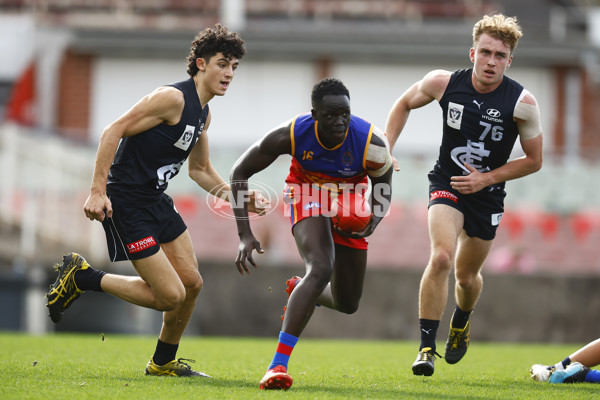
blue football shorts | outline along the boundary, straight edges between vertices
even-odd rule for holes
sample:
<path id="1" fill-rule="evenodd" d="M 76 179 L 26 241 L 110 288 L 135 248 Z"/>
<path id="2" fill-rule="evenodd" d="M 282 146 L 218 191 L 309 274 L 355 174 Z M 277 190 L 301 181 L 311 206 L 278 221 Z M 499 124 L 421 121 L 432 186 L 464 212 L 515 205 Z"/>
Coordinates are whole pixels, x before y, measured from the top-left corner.
<path id="1" fill-rule="evenodd" d="M 468 236 L 473 237 L 477 237 L 486 240 L 491 240 L 495 238 L 496 232 L 504 211 L 504 200 L 506 193 L 503 188 L 495 187 L 491 190 L 486 188 L 479 192 L 472 194 L 464 195 L 453 189 L 448 181 L 436 174 L 432 172 L 428 174 L 429 180 L 429 207 L 435 204 L 444 204 L 454 208 L 461 212 L 464 216 L 464 228 Z"/>

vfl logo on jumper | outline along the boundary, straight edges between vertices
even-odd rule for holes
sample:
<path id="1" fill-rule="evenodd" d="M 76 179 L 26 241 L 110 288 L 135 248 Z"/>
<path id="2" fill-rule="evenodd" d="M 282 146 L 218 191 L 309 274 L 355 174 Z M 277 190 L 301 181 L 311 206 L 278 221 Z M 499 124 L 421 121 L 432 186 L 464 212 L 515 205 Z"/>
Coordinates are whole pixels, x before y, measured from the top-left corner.
<path id="1" fill-rule="evenodd" d="M 145 238 L 133 243 L 127 244 L 128 252 L 131 254 L 136 253 L 156 245 L 157 243 L 153 237 L 149 236 L 150 237 Z"/>
<path id="2" fill-rule="evenodd" d="M 464 166 L 465 163 L 472 166 L 481 172 L 489 171 L 488 167 L 483 168 L 482 162 L 483 158 L 489 156 L 490 152 L 484 148 L 484 142 L 473 142 L 469 140 L 467 142 L 467 146 L 454 148 L 451 152 L 451 157 L 454 162 L 463 169 L 466 176 L 471 172 Z"/>
<path id="3" fill-rule="evenodd" d="M 459 130 L 461 127 L 464 106 L 460 104 L 452 103 L 454 102 L 449 102 L 448 106 L 447 121 L 447 125 L 452 128 Z"/>
<path id="4" fill-rule="evenodd" d="M 309 201 L 304 207 L 305 210 L 309 210 L 322 207 L 320 206 L 322 205 L 318 202 Z"/>
<path id="5" fill-rule="evenodd" d="M 194 134 L 195 127 L 194 126 L 186 125 L 184 132 L 177 142 L 175 142 L 174 146 L 185 151 L 187 151 L 192 141 Z"/>
<path id="6" fill-rule="evenodd" d="M 497 213 L 491 215 L 491 222 L 492 226 L 497 226 L 499 225 L 503 215 L 503 213 Z"/>
<path id="7" fill-rule="evenodd" d="M 479 110 L 481 107 L 482 104 L 483 106 L 483 102 L 479 103 L 475 100 L 473 100 L 473 104 L 474 102 L 477 106 Z"/>

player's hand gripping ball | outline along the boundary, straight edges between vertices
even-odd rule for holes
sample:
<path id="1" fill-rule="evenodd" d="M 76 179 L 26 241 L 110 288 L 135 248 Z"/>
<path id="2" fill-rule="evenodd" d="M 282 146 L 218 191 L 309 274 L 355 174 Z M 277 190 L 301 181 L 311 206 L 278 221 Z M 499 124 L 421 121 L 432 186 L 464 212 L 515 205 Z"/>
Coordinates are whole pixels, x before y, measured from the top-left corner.
<path id="1" fill-rule="evenodd" d="M 332 221 L 334 226 L 339 229 L 348 233 L 355 232 L 360 232 L 365 229 L 371 219 L 371 209 L 367 198 L 357 193 L 352 192 L 350 193 L 344 193 L 332 201 L 331 208 Z"/>

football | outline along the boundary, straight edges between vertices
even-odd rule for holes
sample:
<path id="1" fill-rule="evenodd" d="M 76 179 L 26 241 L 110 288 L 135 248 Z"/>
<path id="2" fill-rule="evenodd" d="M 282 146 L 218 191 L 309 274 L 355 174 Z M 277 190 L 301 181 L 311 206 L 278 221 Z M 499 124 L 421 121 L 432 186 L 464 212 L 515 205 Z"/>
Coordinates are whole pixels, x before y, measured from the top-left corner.
<path id="1" fill-rule="evenodd" d="M 360 232 L 367 226 L 371 219 L 371 209 L 367 198 L 357 193 L 352 192 L 342 194 L 332 201 L 331 208 L 332 222 L 335 227 L 346 232 Z"/>

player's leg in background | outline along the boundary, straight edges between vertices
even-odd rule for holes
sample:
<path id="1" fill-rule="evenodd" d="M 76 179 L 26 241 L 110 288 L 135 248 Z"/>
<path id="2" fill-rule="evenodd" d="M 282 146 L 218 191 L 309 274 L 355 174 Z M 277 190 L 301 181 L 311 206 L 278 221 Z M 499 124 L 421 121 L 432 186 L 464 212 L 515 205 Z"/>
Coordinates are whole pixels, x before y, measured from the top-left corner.
<path id="1" fill-rule="evenodd" d="M 596 339 L 573 353 L 568 358 L 573 362 L 579 362 L 587 367 L 592 368 L 600 364 L 600 339 Z"/>
<path id="2" fill-rule="evenodd" d="M 553 365 L 534 364 L 530 369 L 530 374 L 532 379 L 537 381 L 544 382 L 550 381 L 550 377 L 555 374 L 557 375 L 552 379 L 552 383 L 563 383 L 567 375 L 563 372 L 572 365 L 578 363 L 582 365 L 583 369 L 592 368 L 600 364 L 600 339 L 596 339 L 577 350 L 569 356 Z M 600 371 L 591 369 L 588 373 L 586 370 L 584 377 L 586 382 L 600 383 Z"/>
<path id="3" fill-rule="evenodd" d="M 358 310 L 360 300 L 362 296 L 367 260 L 367 250 L 353 248 L 338 244 L 335 244 L 335 257 L 334 268 L 330 283 L 319 297 L 319 304 L 324 306 L 344 313 L 351 314 Z"/>

